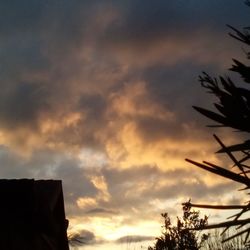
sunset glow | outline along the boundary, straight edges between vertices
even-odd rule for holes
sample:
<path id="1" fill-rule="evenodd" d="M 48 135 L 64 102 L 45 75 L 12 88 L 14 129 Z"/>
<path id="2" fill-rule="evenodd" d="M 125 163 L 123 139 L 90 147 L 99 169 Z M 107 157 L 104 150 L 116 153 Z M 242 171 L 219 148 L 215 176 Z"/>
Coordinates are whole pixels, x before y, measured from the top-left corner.
<path id="1" fill-rule="evenodd" d="M 205 201 L 214 204 L 217 197 L 229 204 L 238 199 L 235 187 L 229 182 L 198 169 L 184 161 L 186 157 L 200 161 L 207 159 L 222 164 L 229 162 L 215 153 L 219 148 L 212 136 L 215 130 L 206 126 L 210 122 L 192 109 L 192 105 L 209 106 L 212 98 L 198 85 L 198 76 L 203 70 L 214 75 L 223 74 L 231 65 L 231 58 L 245 58 L 240 45 L 228 36 L 227 23 L 239 27 L 248 26 L 250 22 L 249 10 L 242 1 L 227 0 L 222 1 L 142 0 L 112 0 L 102 1 L 54 0 L 48 1 L 17 0 L 0 2 L 0 48 L 1 60 L 0 75 L 1 79 L 0 106 L 0 178 L 62 179 L 63 183 L 66 215 L 70 222 L 69 230 L 84 235 L 87 244 L 78 249 L 91 250 L 124 249 L 124 237 L 130 236 L 133 245 L 146 247 L 161 231 L 161 213 L 168 212 L 174 219 L 181 211 L 181 203 L 191 198 L 196 202 Z M 237 134 L 219 129 L 215 131 L 227 142 L 237 141 Z M 223 217 L 216 211 L 211 214 L 211 220 L 218 220 Z"/>

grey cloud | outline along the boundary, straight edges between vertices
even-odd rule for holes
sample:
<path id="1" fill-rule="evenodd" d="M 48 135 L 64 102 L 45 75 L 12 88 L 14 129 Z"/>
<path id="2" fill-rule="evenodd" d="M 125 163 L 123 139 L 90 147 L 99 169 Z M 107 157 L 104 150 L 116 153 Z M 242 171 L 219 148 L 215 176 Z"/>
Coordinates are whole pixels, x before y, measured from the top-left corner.
<path id="1" fill-rule="evenodd" d="M 14 154 L 10 149 L 3 145 L 1 145 L 0 148 L 0 162 L 1 167 L 0 170 L 1 178 L 32 178 L 32 175 L 29 168 L 25 167 L 25 163 L 19 158 L 14 156 Z"/>
<path id="2" fill-rule="evenodd" d="M 147 80 L 147 84 L 148 90 L 151 94 L 152 101 L 160 103 L 166 108 L 170 108 L 174 110 L 179 109 L 186 107 L 190 107 L 195 102 L 203 103 L 205 101 L 201 98 L 203 91 L 198 82 L 198 76 L 202 71 L 213 72 L 215 75 L 218 69 L 214 64 L 210 64 L 202 65 L 195 62 L 190 62 L 189 60 L 185 60 L 179 62 L 172 66 L 168 67 L 163 64 L 157 64 L 150 67 L 144 69 L 143 76 L 144 79 Z M 186 120 L 187 116 L 182 119 Z M 182 112 L 184 116 L 185 112 Z"/>
<path id="3" fill-rule="evenodd" d="M 16 128 L 21 126 L 25 127 L 34 126 L 29 128 L 35 129 L 37 124 L 35 124 L 38 118 L 39 113 L 44 112 L 50 108 L 47 102 L 47 97 L 46 93 L 43 88 L 34 84 L 30 83 L 19 83 L 15 88 L 9 89 L 7 88 L 1 92 L 0 97 L 1 95 L 0 102 L 0 120 L 1 126 L 10 129 Z"/>
<path id="4" fill-rule="evenodd" d="M 8 2 L 0 2 L 0 34 L 8 34 L 13 31 L 22 32 L 32 31 L 33 33 L 38 27 L 39 29 L 38 21 L 41 17 L 44 10 L 46 6 L 46 1 L 33 1 L 25 0 L 21 2 L 17 0 L 15 0 L 10 3 Z"/>
<path id="5" fill-rule="evenodd" d="M 41 115 L 45 118 L 52 120 L 60 117 L 65 117 L 68 113 L 77 111 L 86 112 L 88 119 L 84 126 L 85 130 L 82 130 L 83 124 L 79 124 L 78 129 L 68 128 L 60 134 L 49 135 L 46 141 L 53 141 L 59 143 L 63 140 L 67 144 L 79 145 L 83 143 L 96 146 L 98 144 L 95 140 L 93 133 L 105 123 L 100 119 L 105 108 L 101 102 L 99 106 L 92 107 L 89 105 L 96 105 L 97 99 L 91 101 L 89 97 L 81 94 L 81 89 L 87 89 L 89 92 L 89 86 L 96 84 L 93 79 L 88 79 L 88 75 L 96 75 L 99 66 L 90 68 L 85 61 L 79 62 L 76 58 L 79 51 L 85 43 L 84 39 L 89 37 L 89 27 L 95 14 L 90 15 L 91 10 L 95 11 L 96 5 L 99 5 L 98 1 L 91 1 L 91 5 L 88 1 L 26 1 L 20 5 L 20 3 L 15 1 L 13 5 L 1 3 L 3 8 L 0 10 L 5 10 L 1 18 L 6 20 L 10 19 L 14 24 L 7 28 L 8 33 L 2 33 L 3 38 L 0 44 L 2 59 L 0 65 L 1 96 L 0 109 L 0 123 L 2 128 L 8 130 L 27 126 L 31 133 L 35 133 L 39 136 L 44 137 L 37 128 Z M 76 102 L 80 98 L 80 107 Z M 101 86 L 105 85 L 98 82 L 97 85 Z M 83 68 L 86 74 L 82 75 Z M 74 84 L 76 80 L 81 83 Z M 78 78 L 82 77 L 82 82 Z M 83 134 L 75 133 L 78 131 Z M 91 64 L 97 64 L 92 61 Z M 95 71 L 91 70 L 95 67 Z M 85 131 L 88 127 L 89 131 Z M 16 27 L 14 23 L 18 24 Z"/>
<path id="6" fill-rule="evenodd" d="M 144 166 L 142 167 L 138 166 L 134 166 L 128 169 L 115 169 L 105 168 L 103 169 L 103 173 L 108 182 L 113 182 L 113 184 L 118 185 L 120 184 L 123 185 L 127 182 L 129 183 L 134 182 L 141 180 L 145 180 L 147 176 L 150 176 L 150 178 L 154 178 L 158 176 L 162 173 L 160 169 L 155 166 Z M 176 172 L 178 173 L 178 169 Z"/>
<path id="7" fill-rule="evenodd" d="M 16 0 L 9 3 L 0 2 L 0 52 L 1 56 L 0 69 L 0 130 L 7 129 L 14 134 L 20 128 L 27 127 L 30 133 L 35 133 L 40 137 L 46 137 L 41 143 L 39 151 L 33 150 L 29 159 L 17 155 L 7 147 L 0 146 L 0 173 L 3 178 L 57 178 L 63 180 L 64 194 L 68 216 L 109 216 L 124 215 L 123 222 L 134 224 L 137 220 L 154 217 L 158 210 L 149 202 L 156 198 L 163 202 L 181 196 L 196 198 L 206 198 L 212 200 L 219 192 L 222 196 L 235 188 L 230 184 L 222 184 L 211 187 L 204 183 L 198 171 L 192 171 L 192 178 L 196 180 L 196 184 L 186 183 L 191 174 L 190 169 L 161 170 L 155 165 L 131 166 L 127 169 L 112 168 L 107 165 L 98 170 L 91 166 L 82 166 L 79 160 L 69 156 L 66 151 L 75 146 L 96 149 L 104 152 L 105 139 L 117 136 L 116 131 L 108 128 L 109 122 L 117 122 L 120 127 L 126 122 L 132 121 L 136 124 L 138 133 L 146 145 L 165 138 L 178 139 L 187 138 L 188 134 L 181 125 L 195 121 L 197 117 L 191 108 L 193 104 L 204 105 L 210 98 L 202 94 L 202 90 L 196 83 L 198 74 L 203 70 L 221 73 L 221 66 L 217 61 L 217 55 L 223 48 L 235 54 L 237 50 L 232 50 L 234 42 L 225 45 L 220 39 L 227 36 L 225 25 L 229 20 L 233 26 L 245 22 L 249 10 L 236 1 L 173 1 L 162 0 L 153 2 L 148 0 L 110 1 L 100 4 L 100 1 L 63 0 L 45 1 L 20 1 Z M 165 110 L 176 113 L 176 120 L 172 122 L 159 119 L 153 116 L 131 116 L 121 117 L 116 113 L 108 113 L 110 106 L 110 94 L 117 94 L 124 87 L 124 83 L 133 85 L 138 80 L 146 83 L 147 103 L 156 103 Z M 81 197 L 95 197 L 99 191 L 88 178 L 89 174 L 98 176 L 102 175 L 106 181 L 111 198 L 107 201 L 99 201 L 96 208 L 86 212 L 77 207 L 76 200 Z M 74 126 L 69 126 L 61 131 L 46 135 L 37 129 L 41 113 L 49 120 L 60 122 L 68 114 L 74 112 L 84 114 L 86 119 L 78 121 Z M 155 60 L 151 61 L 159 42 L 174 44 L 177 40 L 181 46 L 175 48 L 177 53 L 181 48 L 183 55 L 190 49 L 189 45 L 196 41 L 201 48 L 197 56 L 203 57 L 215 50 L 215 57 L 206 61 L 199 60 L 192 55 L 197 51 L 191 51 L 188 56 L 171 59 L 175 54 L 169 55 L 167 49 L 157 54 Z M 97 22 L 98 12 L 104 14 L 108 5 L 117 10 L 118 16 L 105 26 Z M 51 141 L 55 145 L 67 144 L 67 149 L 63 152 L 45 149 Z M 95 236 L 92 232 L 82 231 L 90 244 L 97 241 Z M 137 188 L 140 183 L 145 184 L 145 189 L 139 192 Z M 99 141 L 96 132 L 104 135 L 104 139 Z M 143 106 L 145 99 L 135 100 Z M 138 214 L 131 209 L 139 210 L 139 218 L 134 219 Z M 183 157 L 174 152 L 173 157 Z M 219 59 L 224 62 L 225 53 Z M 122 57 L 131 54 L 129 59 Z M 217 34 L 223 31 L 223 37 Z M 157 185 L 166 181 L 161 187 Z"/>
<path id="8" fill-rule="evenodd" d="M 97 195 L 97 190 L 87 177 L 89 173 L 89 171 L 80 166 L 79 161 L 72 157 L 68 157 L 54 151 L 48 150 L 34 152 L 30 159 L 26 159 L 16 154 L 8 148 L 1 146 L 0 151 L 0 166 L 1 164 L 0 172 L 1 178 L 6 178 L 10 179 L 17 178 L 53 179 L 61 179 L 63 182 L 63 188 L 64 192 L 65 204 L 68 216 L 77 213 L 78 209 L 76 203 L 77 199 L 81 197 L 88 197 Z"/>
<path id="9" fill-rule="evenodd" d="M 73 159 L 66 159 L 62 157 L 53 174 L 55 178 L 58 178 L 63 180 L 65 193 L 65 198 L 68 203 L 73 202 L 75 202 L 78 198 L 88 196 L 94 196 L 97 194 L 97 190 L 87 177 L 88 177 L 88 171 L 83 168 L 80 167 L 78 161 Z"/>
<path id="10" fill-rule="evenodd" d="M 126 211 L 131 211 L 131 207 L 135 207 L 140 211 L 141 217 L 144 212 L 145 216 L 149 216 L 155 208 L 153 204 L 149 205 L 149 202 L 158 199 L 162 201 L 165 201 L 184 196 L 188 200 L 191 196 L 193 200 L 198 199 L 206 199 L 213 200 L 219 194 L 222 196 L 227 193 L 236 189 L 235 185 L 228 183 L 216 184 L 211 187 L 203 181 L 201 179 L 202 173 L 193 169 L 191 175 L 189 169 L 182 169 L 170 171 L 163 171 L 154 166 L 142 166 L 134 167 L 136 166 L 123 170 L 111 169 L 103 169 L 103 173 L 107 181 L 112 199 L 109 203 L 105 205 L 113 209 L 119 209 L 121 214 Z M 190 181 L 190 178 L 195 179 L 194 183 Z M 143 190 L 140 190 L 141 184 L 144 186 Z M 144 210 L 145 206 L 147 207 L 147 211 Z"/>
<path id="11" fill-rule="evenodd" d="M 86 243 L 87 244 L 93 244 L 95 241 L 95 237 L 94 233 L 91 232 L 86 230 L 82 230 L 80 233 L 81 236 Z"/>
<path id="12" fill-rule="evenodd" d="M 143 117 L 137 116 L 135 119 L 138 133 L 145 142 L 151 142 L 158 141 L 164 138 L 169 138 L 174 137 L 175 139 L 183 137 L 185 137 L 185 133 L 186 132 L 181 129 L 181 124 L 175 121 L 175 122 L 168 121 L 161 119 L 153 117 Z M 181 133 L 177 133 L 178 130 Z"/>
<path id="13" fill-rule="evenodd" d="M 80 130 L 81 138 L 82 142 L 87 144 L 89 146 L 98 147 L 100 144 L 95 136 L 95 132 L 103 130 L 103 128 L 107 123 L 108 122 L 106 116 L 105 118 L 105 113 L 108 109 L 108 105 L 107 101 L 102 95 L 98 94 L 82 94 L 78 102 L 76 109 L 76 111 L 83 113 L 85 118 L 82 122 L 78 124 L 79 132 Z"/>
<path id="14" fill-rule="evenodd" d="M 190 17 L 191 11 L 194 6 L 197 13 L 216 9 L 215 6 L 222 6 L 214 1 L 210 3 L 194 5 L 193 0 L 187 3 L 172 1 L 143 2 L 139 1 L 118 2 L 110 1 L 105 4 L 95 1 L 90 2 L 86 1 L 26 1 L 21 4 L 16 1 L 12 5 L 1 3 L 3 8 L 2 19 L 11 20 L 8 33 L 2 33 L 3 41 L 0 45 L 3 56 L 1 71 L 1 87 L 0 116 L 1 126 L 5 128 L 17 128 L 24 125 L 42 137 L 36 129 L 39 117 L 44 113 L 47 118 L 52 119 L 60 113 L 60 118 L 71 112 L 81 112 L 86 114 L 86 120 L 77 124 L 74 128 L 70 127 L 57 134 L 51 135 L 45 140 L 59 143 L 63 142 L 69 145 L 80 145 L 84 144 L 90 147 L 103 149 L 102 143 L 96 139 L 95 132 L 107 127 L 107 123 L 115 117 L 104 117 L 110 104 L 107 99 L 110 92 L 115 92 L 119 90 L 124 82 L 128 81 L 132 83 L 138 79 L 146 81 L 148 91 L 152 102 L 158 103 L 167 110 L 178 112 L 182 120 L 193 120 L 191 108 L 187 109 L 196 100 L 201 101 L 199 86 L 185 79 L 196 80 L 195 76 L 205 68 L 201 64 L 194 65 L 187 62 L 180 62 L 172 67 L 167 67 L 163 62 L 149 66 L 146 61 L 141 63 L 141 67 L 129 68 L 128 72 L 122 72 L 123 64 L 127 64 L 126 60 L 121 62 L 117 60 L 117 53 L 123 53 L 121 49 L 117 51 L 107 50 L 106 45 L 112 47 L 112 40 L 117 38 L 126 44 L 127 40 L 134 39 L 128 48 L 133 47 L 137 39 L 139 44 L 144 41 L 152 48 L 152 43 L 144 38 L 149 36 L 157 40 L 166 35 L 171 41 L 179 24 L 185 27 L 192 26 L 194 22 Z M 137 124 L 142 137 L 148 141 L 153 141 L 162 136 L 177 134 L 181 129 L 179 119 L 175 124 L 165 123 L 152 117 L 132 117 Z M 109 6 L 118 10 L 120 16 L 106 26 L 101 28 L 94 22 L 100 10 L 105 11 Z M 234 8 L 236 4 L 230 0 L 224 8 L 226 12 Z M 184 37 L 178 38 L 183 40 L 183 47 L 185 47 L 185 36 L 188 32 L 184 31 Z M 91 55 L 81 58 L 77 58 L 79 53 Z M 114 77 L 114 79 L 103 79 L 106 75 Z M 158 129 L 154 128 L 154 124 L 158 124 Z M 142 54 L 147 54 L 144 49 Z"/>
<path id="15" fill-rule="evenodd" d="M 210 122 L 192 108 L 193 105 L 197 105 L 207 107 L 211 101 L 211 97 L 201 85 L 198 80 L 198 76 L 204 71 L 210 73 L 212 76 L 223 75 L 226 70 L 226 68 L 222 70 L 220 66 L 215 63 L 208 63 L 204 64 L 193 61 L 183 60 L 172 66 L 167 66 L 162 63 L 158 63 L 144 68 L 141 73 L 141 78 L 146 82 L 146 86 L 151 103 L 156 103 L 166 111 L 166 118 L 167 116 L 167 111 L 172 111 L 175 115 L 175 119 L 173 120 L 166 119 L 166 120 L 151 116 L 142 116 L 138 115 L 133 118 L 137 126 L 137 130 L 140 135 L 145 141 L 150 142 L 159 140 L 161 138 L 170 138 L 181 139 L 188 138 L 192 132 L 183 129 L 188 123 L 192 123 L 193 129 L 199 131 L 208 131 L 205 127 Z M 231 64 L 231 59 L 228 57 L 228 68 Z M 240 58 L 244 55 L 240 53 L 237 53 Z M 231 75 L 234 80 L 236 75 Z"/>
<path id="16" fill-rule="evenodd" d="M 129 236 L 124 236 L 116 240 L 117 243 L 128 243 L 126 244 L 138 242 L 149 241 L 155 239 L 155 237 L 151 236 L 134 235 L 127 235 Z"/>
<path id="17" fill-rule="evenodd" d="M 228 202 L 228 204 L 233 205 L 238 204 L 242 204 L 243 202 L 241 197 L 237 197 L 233 196 Z"/>
<path id="18" fill-rule="evenodd" d="M 244 10 L 244 5 L 234 1 L 220 2 L 214 0 L 209 2 L 185 1 L 166 1 L 162 0 L 153 2 L 148 0 L 144 1 L 138 0 L 136 1 L 128 1 L 124 4 L 120 4 L 123 15 L 123 19 L 115 23 L 105 31 L 102 41 L 115 46 L 115 44 L 127 44 L 138 49 L 138 50 L 148 48 L 153 44 L 153 41 L 176 34 L 181 34 L 181 35 L 185 41 L 185 36 L 194 35 L 196 30 L 204 30 L 204 29 L 221 31 L 225 29 L 225 25 L 229 20 L 235 24 L 244 21 L 248 18 L 247 6 Z M 239 19 L 239 15 L 235 15 L 235 13 L 241 13 L 242 16 Z"/>
<path id="19" fill-rule="evenodd" d="M 87 94 L 85 94 L 81 96 L 81 97 L 78 104 L 80 111 L 82 107 L 84 111 L 85 111 L 90 119 L 96 118 L 98 115 L 102 115 L 104 113 L 106 105 L 107 105 L 106 101 L 102 95 L 98 94 L 91 94 L 93 95 Z"/>
<path id="20" fill-rule="evenodd" d="M 92 215 L 91 214 L 95 215 L 99 214 L 116 215 L 120 213 L 118 211 L 102 208 L 96 208 L 92 209 L 86 212 L 86 214 Z"/>
<path id="21" fill-rule="evenodd" d="M 196 183 L 187 183 L 185 180 L 181 179 L 176 179 L 176 183 L 174 184 L 167 185 L 169 184 L 167 184 L 159 189 L 153 190 L 148 190 L 143 194 L 141 195 L 147 195 L 147 197 L 153 199 L 153 197 L 157 197 L 164 200 L 165 199 L 169 199 L 180 196 L 185 196 L 188 200 L 188 198 L 192 197 L 192 199 L 205 199 L 209 200 L 216 199 L 217 195 L 219 194 L 222 196 L 227 193 L 236 189 L 236 185 L 232 183 L 228 183 L 216 184 L 211 187 L 203 181 L 202 181 L 198 179 Z M 193 173 L 192 175 L 186 177 L 189 178 L 193 177 Z"/>
<path id="22" fill-rule="evenodd" d="M 194 200 L 205 199 L 215 202 L 219 193 L 221 198 L 227 193 L 236 189 L 235 185 L 228 183 L 217 184 L 212 186 L 207 185 L 201 178 L 202 173 L 193 169 L 191 175 L 189 169 L 184 169 L 168 170 L 164 171 L 155 166 L 146 165 L 142 166 L 133 166 L 127 169 L 116 169 L 106 166 L 100 169 L 84 167 L 80 166 L 80 162 L 72 157 L 63 155 L 59 153 L 47 150 L 34 152 L 31 158 L 26 160 L 15 154 L 7 148 L 2 146 L 0 152 L 0 163 L 1 167 L 0 172 L 2 178 L 12 178 L 61 179 L 63 182 L 66 212 L 68 217 L 75 216 L 80 216 L 83 218 L 116 216 L 123 216 L 122 223 L 133 225 L 137 221 L 147 218 L 154 218 L 156 213 L 162 212 L 162 208 L 158 208 L 154 205 L 155 199 L 164 202 L 182 196 L 188 200 L 190 197 Z M 103 176 L 107 184 L 110 200 L 97 200 L 97 205 L 94 209 L 84 210 L 78 208 L 76 202 L 78 198 L 91 197 L 94 199 L 98 193 L 97 189 L 89 179 L 88 175 L 95 176 Z M 189 182 L 190 178 L 195 179 L 197 182 Z M 139 217 L 132 208 L 140 212 Z M 170 210 L 174 213 L 173 208 L 165 208 Z M 140 191 L 141 184 L 145 187 Z M 134 216 L 138 216 L 135 221 Z"/>

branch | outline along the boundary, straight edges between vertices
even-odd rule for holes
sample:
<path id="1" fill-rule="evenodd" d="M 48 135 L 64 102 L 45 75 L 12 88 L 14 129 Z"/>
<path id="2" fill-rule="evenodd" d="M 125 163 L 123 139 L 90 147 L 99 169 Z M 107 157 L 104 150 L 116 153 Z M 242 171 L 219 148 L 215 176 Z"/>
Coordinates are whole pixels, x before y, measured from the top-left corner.
<path id="1" fill-rule="evenodd" d="M 248 205 L 214 205 L 198 204 L 194 204 L 189 202 L 187 203 L 182 203 L 182 205 L 188 205 L 192 207 L 200 208 L 213 209 L 221 209 L 225 210 L 230 209 L 244 209 L 248 207 Z"/>

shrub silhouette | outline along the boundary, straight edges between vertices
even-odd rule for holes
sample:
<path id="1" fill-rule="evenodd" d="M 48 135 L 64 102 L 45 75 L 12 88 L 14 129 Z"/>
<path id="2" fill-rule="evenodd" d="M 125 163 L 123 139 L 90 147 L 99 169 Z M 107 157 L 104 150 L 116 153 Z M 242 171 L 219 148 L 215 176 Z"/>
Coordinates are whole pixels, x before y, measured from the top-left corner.
<path id="1" fill-rule="evenodd" d="M 217 123 L 214 125 L 208 125 L 211 127 L 230 127 L 237 130 L 239 132 L 245 132 L 250 133 L 250 88 L 245 86 L 250 83 L 250 67 L 235 59 L 233 59 L 233 66 L 228 70 L 238 73 L 241 77 L 244 83 L 244 87 L 237 86 L 229 77 L 224 77 L 220 76 L 217 78 L 211 76 L 204 72 L 199 78 L 201 84 L 208 92 L 217 97 L 218 102 L 213 104 L 218 111 L 217 112 L 194 106 L 194 109 Z M 250 139 L 235 145 L 231 145 L 227 146 L 222 142 L 218 136 L 214 135 L 215 139 L 222 148 L 216 153 L 223 153 L 227 155 L 232 162 L 233 169 L 234 170 L 219 166 L 207 161 L 203 161 L 202 163 L 187 159 L 187 161 L 200 168 L 231 180 L 231 181 L 242 184 L 244 186 L 242 190 L 246 190 L 250 188 L 250 181 L 248 176 L 250 171 L 249 158 L 250 160 Z M 225 228 L 224 233 L 228 228 L 236 226 L 241 230 L 222 241 L 226 241 L 234 238 L 238 236 L 245 235 L 245 244 L 249 244 L 250 226 L 250 219 L 246 214 L 250 208 L 250 201 L 246 201 L 244 205 L 239 204 L 235 205 L 219 205 L 193 204 L 189 201 L 185 205 L 193 207 L 217 209 L 238 209 L 239 211 L 224 222 L 212 225 L 207 225 L 203 228 L 209 229 L 214 228 Z M 235 39 L 243 43 L 247 46 L 250 46 L 250 27 L 246 27 L 241 31 L 229 25 L 228 26 L 232 31 L 228 34 Z M 250 59 L 250 52 L 245 52 L 248 59 Z M 250 6 L 250 1 L 246 1 L 246 4 Z"/>
<path id="2" fill-rule="evenodd" d="M 164 230 L 161 237 L 156 238 L 155 246 L 147 248 L 150 250 L 196 250 L 200 249 L 203 242 L 207 237 L 207 235 L 203 234 L 200 239 L 200 234 L 191 229 L 200 229 L 207 225 L 207 221 L 208 217 L 204 215 L 204 219 L 199 217 L 199 211 L 190 210 L 192 208 L 188 205 L 183 205 L 183 214 L 182 218 L 177 217 L 177 221 L 176 226 L 172 225 L 170 218 L 167 213 L 161 214 L 164 219 L 164 227 L 163 225 Z"/>

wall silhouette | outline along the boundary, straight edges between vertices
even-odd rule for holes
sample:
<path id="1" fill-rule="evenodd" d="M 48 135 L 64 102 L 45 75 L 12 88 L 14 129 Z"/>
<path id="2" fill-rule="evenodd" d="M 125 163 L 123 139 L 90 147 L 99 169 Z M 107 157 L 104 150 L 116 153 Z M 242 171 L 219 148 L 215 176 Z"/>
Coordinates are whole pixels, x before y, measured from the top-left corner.
<path id="1" fill-rule="evenodd" d="M 0 249 L 7 250 L 69 250 L 66 231 L 67 227 L 65 216 L 62 187 L 62 182 L 58 180 L 43 180 L 21 179 L 19 180 L 0 180 L 0 213 L 1 219 L 0 226 Z"/>

